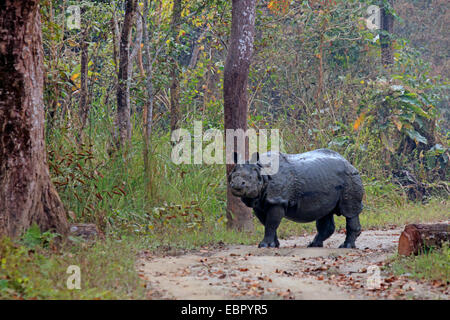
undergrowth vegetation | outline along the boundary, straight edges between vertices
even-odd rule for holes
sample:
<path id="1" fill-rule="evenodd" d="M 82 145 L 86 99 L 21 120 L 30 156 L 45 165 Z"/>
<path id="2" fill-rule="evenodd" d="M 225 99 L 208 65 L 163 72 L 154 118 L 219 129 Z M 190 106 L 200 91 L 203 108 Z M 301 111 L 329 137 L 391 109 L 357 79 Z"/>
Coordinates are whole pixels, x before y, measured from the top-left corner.
<path id="1" fill-rule="evenodd" d="M 94 223 L 109 235 L 141 234 L 151 238 L 215 235 L 225 235 L 226 178 L 224 165 L 176 165 L 171 161 L 170 110 L 169 77 L 166 71 L 175 55 L 182 71 L 180 78 L 180 103 L 182 114 L 182 127 L 190 129 L 195 121 L 201 121 L 204 129 L 215 128 L 223 130 L 223 73 L 231 10 L 229 2 L 218 1 L 208 7 L 197 1 L 188 2 L 182 13 L 182 23 L 177 45 L 168 32 L 170 25 L 170 3 L 164 0 L 161 6 L 151 3 L 149 23 L 154 28 L 149 40 L 155 57 L 152 79 L 155 92 L 155 106 L 150 149 L 150 175 L 144 174 L 143 109 L 145 102 L 145 82 L 138 64 L 133 65 L 131 84 L 132 142 L 126 150 L 117 150 L 112 142 L 116 134 L 114 121 L 116 105 L 115 88 L 117 81 L 115 62 L 110 59 L 114 51 L 114 39 L 110 32 L 110 20 L 123 12 L 122 1 L 115 6 L 92 6 L 83 17 L 96 21 L 83 40 L 77 31 L 63 29 L 65 18 L 60 10 L 47 4 L 42 6 L 45 51 L 53 53 L 45 60 L 48 67 L 46 91 L 47 120 L 46 139 L 51 175 L 72 221 Z M 449 165 L 448 132 L 442 129 L 441 104 L 448 100 L 448 80 L 431 73 L 431 64 L 423 59 L 421 53 L 398 35 L 393 37 L 395 62 L 390 70 L 386 70 L 377 62 L 380 54 L 379 31 L 367 29 L 363 19 L 366 7 L 362 1 L 338 1 L 321 8 L 314 2 L 293 3 L 276 11 L 276 0 L 257 8 L 255 50 L 249 81 L 249 127 L 256 129 L 279 129 L 282 140 L 282 152 L 299 153 L 318 148 L 331 148 L 341 153 L 361 172 L 366 191 L 365 203 L 368 227 L 382 223 L 383 212 L 400 212 L 411 201 L 427 203 L 434 197 L 446 199 L 449 193 L 448 175 Z M 80 92 L 80 72 L 79 51 L 81 41 L 87 41 L 89 54 L 88 83 L 89 114 L 86 127 L 80 127 L 78 107 Z M 386 214 L 387 222 L 396 222 Z"/>
<path id="2" fill-rule="evenodd" d="M 0 238 L 0 299 L 140 299 L 145 297 L 145 283 L 140 280 L 135 270 L 136 256 L 138 252 L 134 242 L 109 240 L 91 244 L 81 243 L 56 244 L 53 239 L 53 235 L 41 233 L 37 226 L 32 226 L 19 241 L 14 242 L 7 238 Z M 80 268 L 80 289 L 69 290 L 67 284 L 70 275 L 67 271 L 69 266 L 76 266 Z"/>
<path id="3" fill-rule="evenodd" d="M 51 154 L 49 161 L 50 167 L 55 173 L 53 177 L 63 201 L 72 212 L 73 222 L 88 222 L 95 223 L 111 237 L 120 238 L 124 235 L 136 235 L 151 248 L 162 246 L 193 248 L 203 245 L 222 241 L 228 243 L 255 243 L 264 231 L 260 223 L 255 223 L 256 230 L 250 234 L 226 230 L 224 214 L 226 203 L 226 182 L 224 165 L 175 165 L 170 159 L 170 141 L 168 135 L 162 135 L 156 144 L 152 160 L 153 166 L 152 199 L 146 200 L 144 191 L 143 164 L 140 154 L 128 153 L 125 159 L 121 156 L 110 157 L 105 153 L 92 154 L 90 159 L 90 146 L 81 146 L 74 142 L 66 141 L 58 156 Z M 387 177 L 380 176 L 376 178 L 362 173 L 366 194 L 364 201 L 364 213 L 360 216 L 363 228 L 372 228 L 449 218 L 448 201 L 441 197 L 430 197 L 423 201 L 411 202 L 408 198 L 408 190 Z M 280 226 L 280 237 L 286 237 L 314 232 L 315 224 L 297 224 L 286 221 Z M 344 227 L 345 223 L 344 219 L 336 218 L 337 227 Z M 139 150 L 140 139 L 135 139 L 133 147 Z M 55 167 L 65 165 L 65 171 Z"/>
<path id="4" fill-rule="evenodd" d="M 153 81 L 155 106 L 149 160 L 151 173 L 148 178 L 144 175 L 143 108 L 145 104 L 145 80 L 137 64 L 133 66 L 131 86 L 132 141 L 127 148 L 119 150 L 114 146 L 117 78 L 115 45 L 111 30 L 111 21 L 124 15 L 123 1 L 115 1 L 116 6 L 90 4 L 84 18 L 93 24 L 85 32 L 65 29 L 65 11 L 50 1 L 42 1 L 43 35 L 46 70 L 45 102 L 46 108 L 46 143 L 49 167 L 53 182 L 67 210 L 71 223 L 94 223 L 107 235 L 106 240 L 90 245 L 75 244 L 52 248 L 52 235 L 30 229 L 18 244 L 5 239 L 0 240 L 0 296 L 36 298 L 138 298 L 144 295 L 133 266 L 138 248 L 156 249 L 172 247 L 190 249 L 221 242 L 255 244 L 264 232 L 257 221 L 253 232 L 228 231 L 225 226 L 226 182 L 225 165 L 175 165 L 171 159 L 169 75 L 171 55 L 176 55 L 180 66 L 180 101 L 183 127 L 190 128 L 194 121 L 201 121 L 204 129 L 215 128 L 223 130 L 223 72 L 231 18 L 231 1 L 185 1 L 177 45 L 169 33 L 171 1 L 152 1 L 148 25 L 152 32 L 149 39 L 154 57 Z M 361 223 L 364 229 L 449 219 L 449 133 L 443 129 L 442 106 L 448 99 L 448 79 L 431 74 L 432 65 L 422 59 L 420 52 L 398 36 L 394 37 L 395 63 L 388 72 L 378 62 L 380 53 L 379 32 L 366 29 L 363 18 L 369 1 L 329 1 L 331 7 L 318 9 L 316 1 L 291 1 L 292 5 L 276 13 L 263 0 L 257 11 L 255 49 L 249 80 L 249 127 L 257 129 L 279 129 L 284 153 L 299 153 L 319 148 L 330 148 L 341 153 L 360 171 L 366 192 Z M 80 84 L 80 50 L 82 40 L 88 43 L 88 92 L 89 110 L 87 125 L 81 128 L 79 116 Z M 66 267 L 73 264 L 90 271 L 81 284 L 90 290 L 65 291 Z M 283 221 L 279 231 L 280 239 L 313 232 L 315 225 Z M 427 273 L 425 256 L 402 264 L 418 274 Z M 436 268 L 438 276 L 448 272 L 448 265 Z M 345 225 L 343 218 L 336 218 L 337 229 Z M 441 253 L 430 253 L 438 262 Z M 448 258 L 448 246 L 442 254 Z"/>
<path id="5" fill-rule="evenodd" d="M 396 275 L 406 275 L 412 278 L 417 279 L 431 280 L 434 284 L 439 285 L 443 284 L 444 286 L 449 284 L 450 280 L 450 248 L 448 243 L 441 248 L 436 248 L 430 249 L 423 253 L 417 256 L 412 255 L 408 257 L 397 256 L 391 263 L 390 267 Z"/>

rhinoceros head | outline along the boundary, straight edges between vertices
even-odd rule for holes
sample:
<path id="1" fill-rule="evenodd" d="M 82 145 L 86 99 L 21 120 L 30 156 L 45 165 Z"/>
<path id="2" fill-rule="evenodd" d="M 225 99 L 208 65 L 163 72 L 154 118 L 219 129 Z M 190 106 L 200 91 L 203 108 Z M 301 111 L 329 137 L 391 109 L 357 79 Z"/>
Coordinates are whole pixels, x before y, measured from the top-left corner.
<path id="1" fill-rule="evenodd" d="M 258 162 L 254 161 L 256 163 L 250 163 L 247 161 L 243 164 L 237 164 L 237 158 L 235 154 L 235 161 L 236 165 L 231 172 L 228 177 L 229 184 L 233 195 L 238 197 L 253 198 L 257 198 L 260 194 L 264 186 L 264 180 L 261 174 L 261 166 Z"/>

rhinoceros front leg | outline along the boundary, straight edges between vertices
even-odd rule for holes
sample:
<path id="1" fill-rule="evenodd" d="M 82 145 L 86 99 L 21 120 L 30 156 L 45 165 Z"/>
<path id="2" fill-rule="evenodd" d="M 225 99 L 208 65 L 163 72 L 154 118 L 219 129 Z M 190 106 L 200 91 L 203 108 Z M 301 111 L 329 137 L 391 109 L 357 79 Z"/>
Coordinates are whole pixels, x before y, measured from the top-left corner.
<path id="1" fill-rule="evenodd" d="M 359 216 L 357 216 L 350 218 L 346 218 L 346 238 L 343 244 L 340 245 L 339 248 L 356 248 L 355 241 L 357 237 L 361 234 L 361 228 L 359 218 Z"/>
<path id="2" fill-rule="evenodd" d="M 285 212 L 284 208 L 281 206 L 272 206 L 267 212 L 265 220 L 265 232 L 264 239 L 260 243 L 258 247 L 279 247 L 279 242 L 277 236 L 276 231 L 281 221 L 284 216 Z"/>

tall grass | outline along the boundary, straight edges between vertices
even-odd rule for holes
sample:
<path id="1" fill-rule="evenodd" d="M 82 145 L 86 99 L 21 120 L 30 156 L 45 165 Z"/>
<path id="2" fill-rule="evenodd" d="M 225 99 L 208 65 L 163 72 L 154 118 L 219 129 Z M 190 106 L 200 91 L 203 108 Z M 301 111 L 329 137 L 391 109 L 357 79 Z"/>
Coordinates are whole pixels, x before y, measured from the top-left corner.
<path id="1" fill-rule="evenodd" d="M 152 137 L 151 168 L 151 196 L 146 198 L 143 157 L 142 132 L 138 117 L 134 119 L 134 124 L 132 142 L 128 150 L 112 151 L 111 121 L 104 120 L 93 124 L 82 140 L 91 142 L 83 145 L 77 142 L 77 132 L 70 128 L 55 129 L 48 139 L 49 159 L 52 176 L 59 193 L 67 209 L 72 212 L 71 217 L 76 222 L 94 222 L 108 234 L 118 238 L 130 234 L 143 236 L 152 247 L 160 245 L 192 247 L 201 244 L 219 242 L 252 243 L 258 241 L 264 229 L 255 221 L 256 228 L 254 232 L 241 234 L 227 231 L 225 227 L 226 187 L 225 165 L 176 165 L 171 160 L 172 145 L 169 133 L 156 129 Z M 361 218 L 363 227 L 374 227 L 390 224 L 401 224 L 408 221 L 408 217 L 420 218 L 420 206 L 407 204 L 406 197 L 398 186 L 392 184 L 375 168 L 366 167 L 362 175 L 366 193 L 364 201 L 365 210 Z M 313 140 L 313 146 L 303 144 L 306 138 L 295 135 L 295 130 L 281 130 L 284 152 L 302 152 L 316 148 L 327 147 L 327 138 Z M 279 230 L 282 236 L 298 235 L 316 230 L 314 224 L 294 224 L 286 221 Z M 444 215 L 439 208 L 448 208 L 448 204 L 436 201 L 426 210 L 433 213 L 429 217 L 438 218 Z M 338 227 L 346 222 L 337 220 Z M 281 122 L 277 127 L 286 128 Z"/>

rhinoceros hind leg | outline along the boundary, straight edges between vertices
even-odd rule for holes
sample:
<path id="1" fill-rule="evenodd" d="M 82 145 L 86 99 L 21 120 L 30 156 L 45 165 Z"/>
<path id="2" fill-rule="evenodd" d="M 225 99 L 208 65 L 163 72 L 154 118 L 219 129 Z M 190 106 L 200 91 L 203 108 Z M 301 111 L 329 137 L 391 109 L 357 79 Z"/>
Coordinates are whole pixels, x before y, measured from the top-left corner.
<path id="1" fill-rule="evenodd" d="M 357 238 L 361 233 L 361 228 L 358 215 L 354 217 L 350 218 L 346 218 L 346 238 L 343 244 L 340 245 L 339 248 L 356 248 L 355 241 Z"/>
<path id="2" fill-rule="evenodd" d="M 334 233 L 335 229 L 335 225 L 333 215 L 333 213 L 331 213 L 326 216 L 322 218 L 317 220 L 316 223 L 317 230 L 318 232 L 314 239 L 308 246 L 309 247 L 323 247 L 323 242 L 327 239 Z"/>

